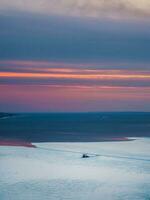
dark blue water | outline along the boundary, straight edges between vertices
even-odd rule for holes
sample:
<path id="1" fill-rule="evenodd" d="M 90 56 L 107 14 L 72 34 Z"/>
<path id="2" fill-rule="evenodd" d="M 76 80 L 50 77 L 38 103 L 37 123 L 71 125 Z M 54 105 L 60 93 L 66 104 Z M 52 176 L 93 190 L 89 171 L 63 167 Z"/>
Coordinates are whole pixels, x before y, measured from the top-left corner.
<path id="1" fill-rule="evenodd" d="M 90 141 L 88 142 L 100 141 L 104 139 L 115 137 L 150 137 L 150 113 L 133 113 L 129 112 L 113 113 L 106 113 L 57 113 L 23 114 L 19 114 L 5 118 L 0 118 L 0 139 L 15 139 L 28 141 L 33 142 L 51 142 L 59 142 L 64 141 L 69 142 L 85 142 Z"/>

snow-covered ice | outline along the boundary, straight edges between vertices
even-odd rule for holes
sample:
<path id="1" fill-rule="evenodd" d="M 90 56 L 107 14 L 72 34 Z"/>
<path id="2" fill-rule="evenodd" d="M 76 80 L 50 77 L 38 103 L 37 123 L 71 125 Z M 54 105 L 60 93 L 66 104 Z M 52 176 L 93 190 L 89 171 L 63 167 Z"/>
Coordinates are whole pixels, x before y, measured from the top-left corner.
<path id="1" fill-rule="evenodd" d="M 0 146 L 0 200 L 50 200 L 100 200 L 150 200 L 150 138 L 137 138 L 133 141 L 123 142 L 108 142 L 86 143 L 38 143 L 34 144 L 39 148 L 12 147 Z M 98 154 L 101 156 L 92 157 L 85 159 L 81 159 L 82 153 L 93 153 Z"/>

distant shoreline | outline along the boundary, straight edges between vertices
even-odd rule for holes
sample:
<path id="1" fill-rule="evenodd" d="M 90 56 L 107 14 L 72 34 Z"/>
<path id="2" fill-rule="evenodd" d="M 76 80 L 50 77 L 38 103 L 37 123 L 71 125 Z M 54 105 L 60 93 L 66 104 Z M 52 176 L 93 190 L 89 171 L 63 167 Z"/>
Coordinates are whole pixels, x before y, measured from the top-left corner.
<path id="1" fill-rule="evenodd" d="M 0 112 L 0 119 L 5 119 L 6 118 L 15 116 L 17 114 L 11 113 Z"/>
<path id="2" fill-rule="evenodd" d="M 36 148 L 36 146 L 29 142 L 22 141 L 12 140 L 0 140 L 0 146 L 14 146 L 23 147 L 27 147 L 32 148 L 30 147 L 35 148 Z"/>
<path id="3" fill-rule="evenodd" d="M 36 145 L 35 145 L 30 142 L 15 140 L 0 140 L 0 146 L 11 146 L 26 147 L 30 148 L 33 147 L 31 148 L 36 148 Z M 105 138 L 100 141 L 97 142 L 117 142 L 132 141 L 136 139 L 125 138 L 127 137 L 124 137 L 120 138 Z"/>

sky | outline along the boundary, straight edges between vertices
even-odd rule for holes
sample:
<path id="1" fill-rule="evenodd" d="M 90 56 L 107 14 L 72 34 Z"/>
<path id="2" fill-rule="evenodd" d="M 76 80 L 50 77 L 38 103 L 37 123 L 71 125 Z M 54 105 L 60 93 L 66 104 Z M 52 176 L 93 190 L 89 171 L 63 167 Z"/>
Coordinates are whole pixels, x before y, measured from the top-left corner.
<path id="1" fill-rule="evenodd" d="M 150 7 L 150 1 L 148 0 L 89 0 L 37 0 L 0 0 L 0 111 L 5 112 L 68 112 L 111 111 L 150 111 Z"/>

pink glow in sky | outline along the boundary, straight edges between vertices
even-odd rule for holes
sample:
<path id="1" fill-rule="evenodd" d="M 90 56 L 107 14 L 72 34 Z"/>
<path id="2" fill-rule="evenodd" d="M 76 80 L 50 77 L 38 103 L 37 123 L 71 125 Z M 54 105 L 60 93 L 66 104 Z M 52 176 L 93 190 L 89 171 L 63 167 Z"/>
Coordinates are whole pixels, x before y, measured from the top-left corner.
<path id="1" fill-rule="evenodd" d="M 81 64 L 79 68 L 72 67 L 73 64 L 65 66 L 65 63 L 59 68 L 60 63 L 54 63 L 54 66 L 45 62 L 36 64 L 33 62 L 23 62 L 19 61 L 10 63 L 3 68 L 0 73 L 0 107 L 2 111 L 21 112 L 27 112 L 31 111 L 42 112 L 42 111 L 47 112 L 83 111 L 108 111 L 137 110 L 141 111 L 143 110 L 147 111 L 149 107 L 150 97 L 149 93 L 150 89 L 150 75 L 149 71 L 145 70 L 114 69 L 93 69 L 89 67 L 83 68 L 82 69 Z M 16 65 L 12 67 L 15 63 Z"/>

